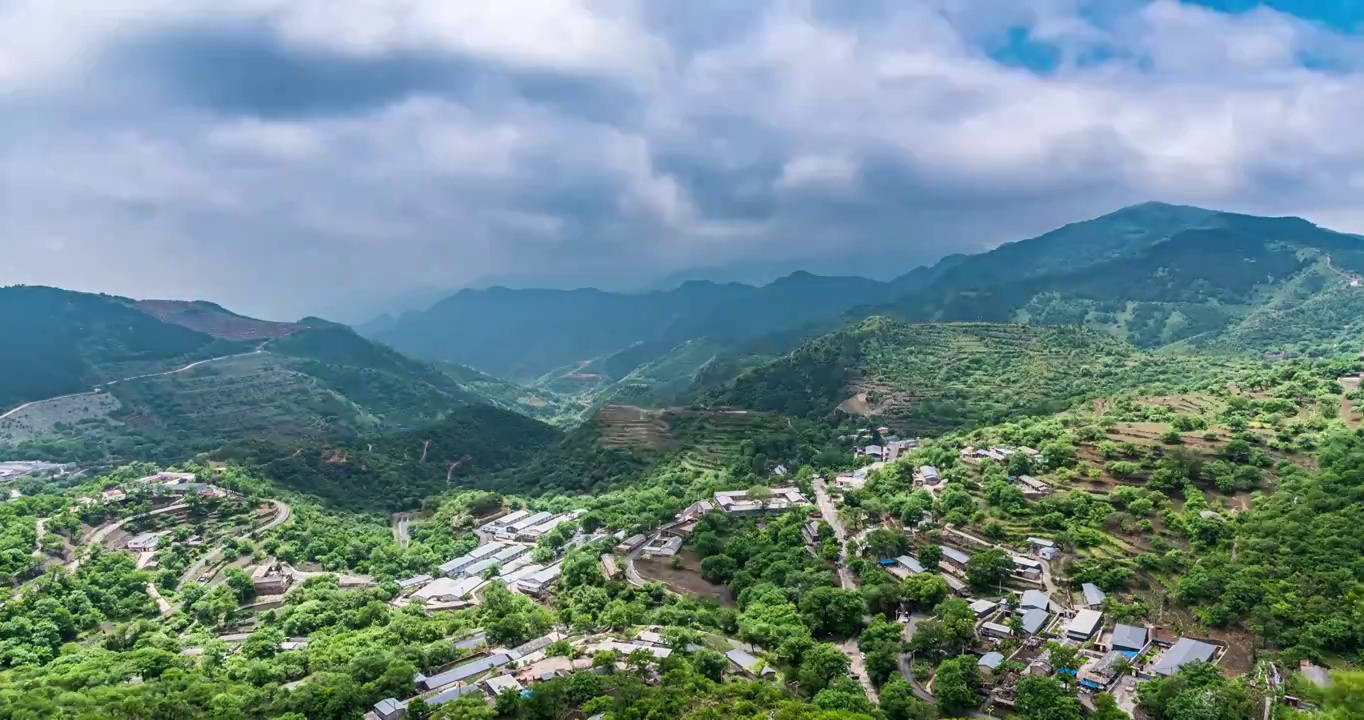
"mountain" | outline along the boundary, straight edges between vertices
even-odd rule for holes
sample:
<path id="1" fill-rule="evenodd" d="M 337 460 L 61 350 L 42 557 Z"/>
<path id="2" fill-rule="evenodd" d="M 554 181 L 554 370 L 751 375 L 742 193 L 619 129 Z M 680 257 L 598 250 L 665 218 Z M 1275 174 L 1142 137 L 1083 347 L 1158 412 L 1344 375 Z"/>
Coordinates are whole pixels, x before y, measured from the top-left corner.
<path id="1" fill-rule="evenodd" d="M 465 364 L 497 376 L 530 383 L 549 373 L 573 374 L 597 360 L 626 351 L 639 362 L 633 367 L 620 368 L 609 378 L 618 379 L 638 366 L 688 341 L 702 338 L 731 343 L 819 323 L 833 323 L 850 307 L 889 300 L 897 294 L 895 285 L 854 277 L 827 277 L 798 272 L 761 287 L 693 281 L 666 292 L 638 294 L 614 293 L 597 290 L 511 290 L 504 288 L 462 291 L 421 313 L 409 313 L 373 337 L 413 356 Z"/>
<path id="2" fill-rule="evenodd" d="M 144 301 L 36 287 L 0 288 L 0 330 L 24 342 L 5 343 L 0 362 L 0 455 L 100 462 L 127 459 L 175 460 L 243 438 L 340 438 L 378 435 L 419 427 L 441 420 L 454 408 L 483 403 L 514 404 L 505 388 L 500 399 L 489 399 L 472 387 L 480 384 L 455 367 L 414 360 L 359 336 L 345 326 L 310 317 L 295 323 L 271 323 L 241 316 L 208 302 Z"/>
<path id="3" fill-rule="evenodd" d="M 983 321 L 1089 325 L 1148 349 L 1170 345 L 1223 352 L 1259 351 L 1302 342 L 1331 344 L 1356 337 L 1364 324 L 1358 311 L 1364 303 L 1355 275 L 1364 271 L 1364 239 L 1320 228 L 1301 218 L 1265 218 L 1150 202 L 978 255 L 953 259 L 950 268 L 930 270 L 938 275 L 890 303 L 858 310 L 856 315 L 886 314 L 909 320 L 929 322 Z"/>
<path id="4" fill-rule="evenodd" d="M 1107 333 L 1077 326 L 970 323 L 913 324 L 878 316 L 806 343 L 788 355 L 742 373 L 732 383 L 706 391 L 700 398 L 703 405 L 740 407 L 815 419 L 833 416 L 835 409 L 881 419 L 898 432 L 910 434 L 930 434 L 1058 411 L 1091 394 L 1113 389 L 1198 379 L 1199 374 L 1184 357 L 1149 355 Z"/>

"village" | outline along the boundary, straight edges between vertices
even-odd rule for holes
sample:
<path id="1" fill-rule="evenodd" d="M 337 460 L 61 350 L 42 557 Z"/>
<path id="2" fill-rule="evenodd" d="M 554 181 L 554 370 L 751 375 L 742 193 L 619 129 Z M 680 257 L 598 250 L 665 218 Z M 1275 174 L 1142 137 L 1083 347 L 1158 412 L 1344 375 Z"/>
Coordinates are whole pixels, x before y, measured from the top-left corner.
<path id="1" fill-rule="evenodd" d="M 636 565 L 678 557 L 702 518 L 712 512 L 759 521 L 797 511 L 805 517 L 803 535 L 814 555 L 828 524 L 842 549 L 836 561 L 840 585 L 855 590 L 859 583 L 848 563 L 858 554 L 898 579 L 933 573 L 968 604 L 974 617 L 976 663 L 987 684 L 986 706 L 1009 713 L 1020 677 L 1061 673 L 1071 676 L 1087 705 L 1094 693 L 1111 693 L 1129 713 L 1135 706 L 1135 687 L 1140 681 L 1173 674 L 1192 661 L 1218 663 L 1227 651 L 1226 644 L 1212 638 L 1161 635 L 1154 627 L 1109 620 L 1104 609 L 1106 594 L 1092 582 L 1073 587 L 1057 585 L 1051 570 L 1061 555 L 1055 540 L 1037 536 L 1012 546 L 995 544 L 926 515 L 917 523 L 903 526 L 873 525 L 849 534 L 839 516 L 846 494 L 865 487 L 870 474 L 900 460 L 920 444 L 917 439 L 897 439 L 882 427 L 883 444 L 856 447 L 866 465 L 830 478 L 815 476 L 808 490 L 791 484 L 719 491 L 694 503 L 651 531 L 627 535 L 625 531 L 585 533 L 575 527 L 585 511 L 550 512 L 505 507 L 475 522 L 476 547 L 439 565 L 438 573 L 396 579 L 395 609 L 416 605 L 428 614 L 476 607 L 492 585 L 547 603 L 562 572 L 562 551 L 593 544 L 603 577 L 642 586 L 649 581 Z M 614 666 L 599 659 L 609 652 L 617 665 L 653 663 L 675 652 L 691 653 L 706 647 L 726 655 L 732 673 L 759 679 L 776 676 L 775 662 L 762 659 L 768 650 L 718 635 L 707 636 L 705 644 L 669 642 L 668 628 L 644 627 L 625 632 L 573 635 L 564 627 L 517 647 L 490 646 L 483 632 L 450 639 L 463 654 L 458 661 L 414 676 L 415 695 L 380 700 L 366 717 L 395 720 L 418 698 L 429 708 L 477 693 L 490 698 L 507 691 L 530 693 L 537 682 L 576 671 L 610 672 Z M 293 585 L 322 573 L 299 570 L 274 558 L 229 560 L 215 545 L 228 537 L 252 537 L 288 520 L 288 505 L 268 500 L 217 537 L 188 536 L 175 530 L 192 505 L 209 500 L 238 501 L 237 493 L 200 480 L 194 473 L 159 472 L 78 500 L 77 505 L 114 505 L 150 497 L 155 508 L 101 525 L 85 541 L 134 554 L 139 568 L 156 569 L 158 550 L 171 540 L 204 550 L 183 576 L 183 583 L 221 584 L 223 568 L 237 566 L 249 574 L 255 598 L 245 611 L 258 612 L 281 606 Z M 991 550 L 1004 551 L 1013 565 L 1009 577 L 987 592 L 974 591 L 966 573 L 973 556 Z M 865 543 L 868 533 L 882 529 L 904 534 L 911 551 L 891 557 L 871 557 Z M 1030 447 L 961 447 L 963 463 L 1006 462 L 1012 454 L 1040 455 Z M 950 484 L 935 466 L 912 467 L 913 487 L 937 494 Z M 564 549 L 548 554 L 540 540 L 566 523 L 576 531 Z M 1028 498 L 1050 493 L 1049 485 L 1024 474 L 1010 478 Z M 854 643 L 839 646 L 869 694 L 874 693 Z M 932 684 L 915 677 L 906 656 L 900 671 L 922 699 L 932 700 Z M 339 576 L 339 587 L 362 588 L 380 584 L 373 577 Z M 925 614 L 899 613 L 907 641 Z M 248 623 L 218 639 L 239 644 L 253 625 Z M 148 592 L 166 615 L 175 609 L 149 583 Z M 280 651 L 306 647 L 307 637 L 283 640 Z M 785 467 L 774 468 L 773 483 L 791 482 Z M 152 528 L 129 533 L 125 529 L 150 522 Z M 688 585 L 672 586 L 673 592 L 688 593 Z"/>

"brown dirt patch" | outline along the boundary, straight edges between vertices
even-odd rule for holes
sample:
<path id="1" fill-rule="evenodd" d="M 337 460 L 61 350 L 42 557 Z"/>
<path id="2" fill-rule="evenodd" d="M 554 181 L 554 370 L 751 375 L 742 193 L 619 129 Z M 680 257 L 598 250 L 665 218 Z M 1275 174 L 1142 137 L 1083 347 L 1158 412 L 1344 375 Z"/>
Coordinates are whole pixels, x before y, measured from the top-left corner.
<path id="1" fill-rule="evenodd" d="M 209 303 L 168 300 L 142 300 L 133 304 L 137 309 L 162 321 L 183 326 L 221 339 L 232 340 L 266 340 L 280 338 L 296 332 L 301 326 L 296 324 L 265 321 L 236 315 Z"/>
<path id="2" fill-rule="evenodd" d="M 871 416 L 873 411 L 867 400 L 867 392 L 860 392 L 839 404 L 838 409 L 851 414 L 867 417 Z"/>
<path id="3" fill-rule="evenodd" d="M 661 582 L 677 593 L 696 597 L 713 599 L 726 606 L 734 606 L 734 600 L 731 592 L 727 587 L 710 583 L 701 576 L 699 558 L 692 550 L 683 550 L 676 556 L 680 561 L 680 567 L 674 568 L 671 559 L 636 559 L 635 564 L 636 571 L 645 579 Z"/>

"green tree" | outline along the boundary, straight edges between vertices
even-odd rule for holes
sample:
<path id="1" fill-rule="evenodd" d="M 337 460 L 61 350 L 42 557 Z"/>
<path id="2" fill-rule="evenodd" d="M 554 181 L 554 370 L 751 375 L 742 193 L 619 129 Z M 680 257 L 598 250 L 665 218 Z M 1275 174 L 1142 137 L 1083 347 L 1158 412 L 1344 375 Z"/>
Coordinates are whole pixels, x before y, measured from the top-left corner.
<path id="1" fill-rule="evenodd" d="M 944 559 L 943 551 L 941 545 L 926 545 L 919 548 L 917 552 L 917 558 L 920 562 L 927 570 L 931 571 Z"/>
<path id="2" fill-rule="evenodd" d="M 1016 711 L 1022 720 L 1082 720 L 1083 715 L 1080 703 L 1060 681 L 1055 678 L 1035 675 L 1027 675 L 1019 679 L 1017 684 Z"/>
<path id="3" fill-rule="evenodd" d="M 996 590 L 1011 577 L 1014 565 L 1010 557 L 1003 550 L 992 548 L 973 555 L 968 561 L 966 567 L 966 577 L 971 586 L 979 591 Z"/>
<path id="4" fill-rule="evenodd" d="M 860 591 L 826 587 L 817 587 L 805 594 L 799 605 L 801 614 L 806 624 L 815 636 L 828 636 L 837 635 L 847 637 L 854 636 L 862 626 L 865 612 L 865 605 Z"/>
<path id="5" fill-rule="evenodd" d="M 964 715 L 978 706 L 980 699 L 976 691 L 980 683 L 980 678 L 976 658 L 968 655 L 962 655 L 945 660 L 939 665 L 934 683 L 934 695 L 941 709 L 952 715 Z"/>
<path id="6" fill-rule="evenodd" d="M 831 644 L 819 643 L 807 650 L 802 657 L 797 673 L 797 677 L 803 692 L 812 697 L 825 688 L 836 678 L 846 677 L 850 669 L 850 662 L 846 655 Z"/>
<path id="7" fill-rule="evenodd" d="M 885 713 L 887 720 L 935 720 L 936 711 L 933 705 L 922 701 L 916 698 L 909 683 L 900 677 L 892 677 L 879 691 L 880 709 Z"/>

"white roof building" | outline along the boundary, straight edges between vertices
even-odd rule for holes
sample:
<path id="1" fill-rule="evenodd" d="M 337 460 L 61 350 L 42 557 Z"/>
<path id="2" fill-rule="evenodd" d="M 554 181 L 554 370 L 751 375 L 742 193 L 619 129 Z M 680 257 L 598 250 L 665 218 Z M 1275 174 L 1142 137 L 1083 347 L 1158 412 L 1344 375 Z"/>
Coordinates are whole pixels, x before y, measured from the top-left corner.
<path id="1" fill-rule="evenodd" d="M 770 488 L 770 496 L 764 501 L 750 500 L 750 490 L 721 491 L 714 494 L 715 505 L 726 514 L 753 514 L 767 512 L 779 512 L 792 508 L 811 504 L 809 500 L 795 487 Z"/>
<path id="2" fill-rule="evenodd" d="M 561 573 L 561 564 L 556 564 L 518 581 L 517 586 L 521 590 L 530 594 L 538 594 L 542 592 L 555 582 Z"/>
<path id="3" fill-rule="evenodd" d="M 1078 611 L 1076 615 L 1066 627 L 1066 636 L 1075 640 L 1086 640 L 1094 635 L 1102 623 L 1102 613 L 1096 610 L 1088 609 L 1083 609 Z"/>

